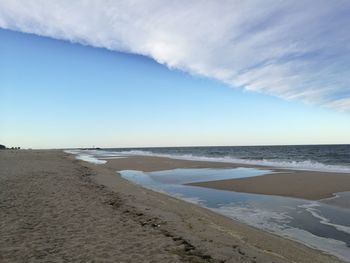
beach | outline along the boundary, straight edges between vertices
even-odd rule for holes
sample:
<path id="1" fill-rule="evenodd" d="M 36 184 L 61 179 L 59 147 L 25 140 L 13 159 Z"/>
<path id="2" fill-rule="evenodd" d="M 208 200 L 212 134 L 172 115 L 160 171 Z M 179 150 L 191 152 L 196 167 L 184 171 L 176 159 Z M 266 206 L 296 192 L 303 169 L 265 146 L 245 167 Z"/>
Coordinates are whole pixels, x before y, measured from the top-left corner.
<path id="1" fill-rule="evenodd" d="M 247 167 L 261 169 L 271 169 L 274 173 L 254 177 L 191 183 L 188 185 L 198 186 L 230 191 L 283 196 L 301 198 L 311 200 L 319 200 L 334 197 L 334 193 L 350 191 L 350 173 L 321 172 L 298 170 L 280 169 L 275 167 L 217 162 L 181 160 L 162 157 L 138 156 L 134 156 L 126 158 L 108 160 L 107 166 L 119 170 L 125 170 L 129 169 L 136 170 L 140 170 L 148 172 L 181 168 L 228 168 Z"/>
<path id="2" fill-rule="evenodd" d="M 346 173 L 333 173 L 309 171 L 280 171 L 276 173 L 249 178 L 245 178 L 194 183 L 190 185 L 240 192 L 246 192 L 259 194 L 284 196 L 300 198 L 311 200 L 319 200 L 334 197 L 334 194 L 340 192 L 350 191 L 350 174 Z"/>
<path id="3" fill-rule="evenodd" d="M 93 261 L 100 262 L 321 262 L 341 262 L 341 260 L 298 243 L 252 227 L 200 207 L 166 195 L 149 190 L 125 180 L 116 173 L 117 170 L 136 169 L 152 171 L 188 167 L 228 167 L 228 164 L 177 160 L 167 158 L 145 157 L 134 157 L 109 160 L 104 166 L 76 160 L 73 155 L 54 150 L 40 151 L 20 150 L 22 151 L 0 151 L 1 206 L 0 262 L 36 262 L 40 261 L 61 262 Z"/>
<path id="4" fill-rule="evenodd" d="M 0 263 L 62 263 L 67 262 L 96 263 L 350 263 L 350 102 L 349 53 L 350 1 L 190 1 L 70 1 L 0 0 L 0 93 L 1 97 L 0 166 Z"/>

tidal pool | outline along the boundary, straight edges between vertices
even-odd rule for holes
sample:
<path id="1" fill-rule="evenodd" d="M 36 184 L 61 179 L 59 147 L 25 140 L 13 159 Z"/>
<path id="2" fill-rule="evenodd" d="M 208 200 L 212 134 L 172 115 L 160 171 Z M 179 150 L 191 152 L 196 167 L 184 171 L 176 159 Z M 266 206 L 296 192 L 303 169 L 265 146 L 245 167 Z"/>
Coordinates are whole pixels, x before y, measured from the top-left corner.
<path id="1" fill-rule="evenodd" d="M 179 169 L 151 172 L 128 170 L 120 171 L 121 176 L 126 179 L 150 189 L 167 194 L 186 201 L 194 203 L 228 217 L 285 237 L 301 242 L 311 247 L 316 248 L 350 262 L 350 209 L 334 206 L 321 202 L 285 197 L 255 194 L 243 193 L 191 186 L 185 184 L 196 182 L 210 181 L 239 178 L 264 175 L 272 172 L 265 169 L 243 168 L 217 169 L 208 169 L 204 168 L 194 169 Z"/>

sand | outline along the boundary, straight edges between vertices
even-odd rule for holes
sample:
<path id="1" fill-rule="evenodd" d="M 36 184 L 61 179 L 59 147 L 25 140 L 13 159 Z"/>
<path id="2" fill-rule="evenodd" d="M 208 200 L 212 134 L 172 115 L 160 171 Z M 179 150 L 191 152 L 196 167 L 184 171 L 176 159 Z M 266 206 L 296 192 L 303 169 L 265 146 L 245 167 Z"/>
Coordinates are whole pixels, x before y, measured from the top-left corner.
<path id="1" fill-rule="evenodd" d="M 131 156 L 131 157 L 112 159 L 106 159 L 108 162 L 104 166 L 112 168 L 119 171 L 124 170 L 141 170 L 147 172 L 175 169 L 178 168 L 230 168 L 239 167 L 239 165 L 226 163 L 214 162 L 196 161 L 186 160 L 174 159 L 163 157 L 141 156 Z"/>
<path id="2" fill-rule="evenodd" d="M 346 173 L 335 173 L 293 170 L 285 170 L 269 167 L 250 165 L 243 165 L 230 163 L 181 160 L 161 157 L 136 156 L 125 158 L 108 160 L 107 166 L 116 170 L 125 170 L 130 169 L 146 171 L 147 172 L 179 168 L 224 168 L 247 167 L 262 169 L 271 169 L 274 173 L 261 176 L 246 178 L 214 181 L 193 183 L 188 185 L 205 187 L 231 191 L 283 196 L 301 198 L 311 200 L 318 200 L 332 197 L 336 192 L 350 191 L 350 174 Z"/>
<path id="3" fill-rule="evenodd" d="M 95 165 L 75 160 L 73 156 L 59 151 L 0 151 L 0 262 L 251 262 L 342 262 L 335 258 L 292 241 L 256 229 L 214 213 L 210 211 L 165 195 L 148 190 L 124 180 L 115 171 L 115 167 L 118 163 L 113 160 L 113 165 Z M 127 160 L 123 160 L 120 168 L 136 169 L 138 165 L 124 166 Z"/>
<path id="4" fill-rule="evenodd" d="M 283 196 L 301 198 L 311 200 L 318 200 L 333 197 L 335 193 L 340 192 L 350 191 L 350 174 L 340 173 L 312 172 L 313 171 L 295 171 L 283 173 L 263 175 L 255 177 L 204 182 L 189 184 L 195 186 L 199 186 L 231 191 Z"/>

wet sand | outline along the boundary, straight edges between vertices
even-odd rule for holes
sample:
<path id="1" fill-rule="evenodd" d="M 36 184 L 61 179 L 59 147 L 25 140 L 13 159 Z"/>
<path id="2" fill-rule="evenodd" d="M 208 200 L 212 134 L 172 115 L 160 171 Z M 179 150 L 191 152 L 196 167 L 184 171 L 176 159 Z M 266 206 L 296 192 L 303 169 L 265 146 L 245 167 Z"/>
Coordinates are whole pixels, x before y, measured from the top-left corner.
<path id="1" fill-rule="evenodd" d="M 131 157 L 111 159 L 106 159 L 108 162 L 104 166 L 112 168 L 116 170 L 140 170 L 146 172 L 158 171 L 165 170 L 180 168 L 230 168 L 240 167 L 240 165 L 224 163 L 214 162 L 195 161 L 187 160 L 174 159 L 162 157 L 140 156 L 131 156 Z"/>
<path id="2" fill-rule="evenodd" d="M 188 185 L 198 186 L 231 191 L 283 196 L 301 198 L 311 200 L 318 200 L 331 197 L 338 192 L 350 191 L 350 174 L 346 173 L 335 173 L 278 169 L 270 167 L 250 165 L 246 165 L 218 162 L 210 162 L 182 160 L 159 157 L 134 156 L 126 158 L 108 160 L 107 166 L 119 170 L 125 170 L 129 169 L 140 170 L 147 172 L 162 170 L 181 168 L 224 168 L 247 167 L 262 169 L 269 169 L 276 173 L 261 176 L 245 178 L 193 183 Z"/>
<path id="3" fill-rule="evenodd" d="M 332 173 L 305 171 L 292 171 L 290 172 L 264 175 L 255 177 L 225 180 L 206 182 L 192 183 L 191 185 L 232 191 L 271 195 L 275 195 L 300 198 L 311 200 L 318 200 L 333 197 L 335 193 L 340 192 L 350 191 L 350 174 L 338 173 Z"/>
<path id="4" fill-rule="evenodd" d="M 216 214 L 210 211 L 165 195 L 148 190 L 131 183 L 117 175 L 115 170 L 132 169 L 156 169 L 173 168 L 181 162 L 155 159 L 148 160 L 137 157 L 132 160 L 120 159 L 113 160 L 104 165 L 96 165 L 75 160 L 74 156 L 58 151 L 21 151 L 0 151 L 0 262 L 179 262 L 308 262 L 342 262 L 335 258 L 292 241 L 284 239 Z M 213 164 L 209 163 L 185 162 L 185 167 L 204 167 Z M 226 164 L 214 164 L 224 168 Z"/>

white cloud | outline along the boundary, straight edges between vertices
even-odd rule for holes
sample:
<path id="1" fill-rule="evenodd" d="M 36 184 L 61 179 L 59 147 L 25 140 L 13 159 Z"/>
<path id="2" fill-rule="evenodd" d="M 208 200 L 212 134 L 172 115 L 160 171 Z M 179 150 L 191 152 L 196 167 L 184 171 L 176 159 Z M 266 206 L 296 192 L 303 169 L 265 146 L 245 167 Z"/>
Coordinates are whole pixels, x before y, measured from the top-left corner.
<path id="1" fill-rule="evenodd" d="M 333 101 L 326 106 L 333 108 L 336 108 L 342 111 L 346 111 L 350 112 L 350 98 L 342 98 L 344 99 L 340 99 Z"/>
<path id="2" fill-rule="evenodd" d="M 326 0 L 282 1 L 277 0 L 217 1 L 174 1 L 152 0 L 137 1 L 95 0 L 0 0 L 0 27 L 25 32 L 56 38 L 109 49 L 146 55 L 167 66 L 218 79 L 231 85 L 288 99 L 294 99 L 329 106 L 343 110 L 349 110 L 348 103 L 350 96 L 350 81 L 348 68 L 350 67 L 350 35 L 348 31 L 350 24 L 350 2 L 345 0 L 330 1 Z"/>

